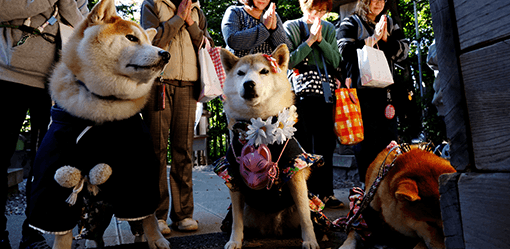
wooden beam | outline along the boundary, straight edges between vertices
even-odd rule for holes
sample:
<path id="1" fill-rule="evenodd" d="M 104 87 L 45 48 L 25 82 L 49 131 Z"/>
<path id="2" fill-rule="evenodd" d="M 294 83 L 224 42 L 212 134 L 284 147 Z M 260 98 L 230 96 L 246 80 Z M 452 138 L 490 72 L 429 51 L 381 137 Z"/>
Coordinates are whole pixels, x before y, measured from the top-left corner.
<path id="1" fill-rule="evenodd" d="M 445 237 L 445 246 L 449 249 L 465 249 L 462 227 L 462 218 L 460 214 L 460 208 L 457 184 L 461 174 L 459 173 L 454 173 L 452 174 L 444 174 L 440 176 L 439 181 L 440 200 L 441 212 L 443 223 L 443 229 Z"/>
<path id="2" fill-rule="evenodd" d="M 510 39 L 460 55 L 470 124 L 472 136 L 475 165 L 478 170 L 497 171 L 510 171 L 510 112 L 508 109 L 510 105 L 510 79 L 508 76 L 508 71 L 510 67 Z"/>
<path id="3" fill-rule="evenodd" d="M 451 164 L 459 171 L 465 171 L 471 163 L 471 144 L 466 107 L 466 103 L 461 73 L 459 63 L 459 54 L 458 41 L 456 27 L 455 11 L 448 0 L 429 0 L 430 4 L 434 31 L 436 39 L 439 71 L 440 75 L 440 88 L 443 89 L 443 103 L 446 111 L 445 120 L 447 135 L 451 143 Z"/>
<path id="4" fill-rule="evenodd" d="M 460 46 L 461 50 L 472 49 L 473 46 L 477 47 L 485 43 L 490 43 L 510 36 L 510 14 L 510 1 L 506 0 L 476 1 L 470 0 L 453 0 L 456 15 Z"/>
<path id="5" fill-rule="evenodd" d="M 508 183 L 510 180 L 510 173 L 485 173 L 481 174 L 473 173 L 463 173 L 459 179 L 458 185 L 460 209 L 462 218 L 462 224 L 466 249 L 493 248 L 510 248 L 510 236 L 508 236 L 510 220 L 508 213 L 508 208 L 510 205 L 510 186 Z"/>

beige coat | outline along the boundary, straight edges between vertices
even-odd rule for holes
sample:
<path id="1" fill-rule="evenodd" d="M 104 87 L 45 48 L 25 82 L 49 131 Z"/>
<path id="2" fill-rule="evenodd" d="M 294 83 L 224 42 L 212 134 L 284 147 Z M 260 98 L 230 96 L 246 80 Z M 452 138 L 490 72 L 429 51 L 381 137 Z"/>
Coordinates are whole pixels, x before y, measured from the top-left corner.
<path id="1" fill-rule="evenodd" d="M 22 84 L 32 87 L 41 88 L 45 88 L 47 80 L 55 61 L 57 60 L 57 55 L 60 48 L 59 23 L 63 23 L 74 27 L 78 25 L 88 13 L 87 4 L 87 0 L 0 0 L 0 80 Z M 18 29 L 9 27 L 10 26 L 21 26 L 29 16 L 31 19 L 30 26 L 34 28 L 38 27 L 51 17 L 54 11 L 54 6 L 58 6 L 57 22 L 52 25 L 47 25 L 42 32 L 55 36 L 56 42 L 51 44 L 41 36 L 32 36 L 26 40 L 24 44 L 16 45 L 26 33 Z"/>
<path id="2" fill-rule="evenodd" d="M 163 76 L 164 79 L 184 81 L 197 81 L 199 78 L 199 73 L 197 52 L 204 35 L 209 37 L 206 28 L 207 26 L 205 16 L 200 8 L 198 1 L 193 3 L 192 12 L 192 19 L 196 22 L 189 27 L 177 14 L 177 7 L 169 0 L 145 0 L 142 5 L 141 24 L 143 28 L 156 28 L 158 32 L 153 40 L 153 44 L 170 52 L 171 58 L 169 63 L 164 71 Z"/>

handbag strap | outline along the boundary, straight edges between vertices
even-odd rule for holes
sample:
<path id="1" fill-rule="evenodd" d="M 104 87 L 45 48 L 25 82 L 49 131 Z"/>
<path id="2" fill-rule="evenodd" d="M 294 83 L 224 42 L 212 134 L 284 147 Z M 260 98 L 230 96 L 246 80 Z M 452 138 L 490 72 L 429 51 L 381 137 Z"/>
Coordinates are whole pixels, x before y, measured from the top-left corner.
<path id="1" fill-rule="evenodd" d="M 333 103 L 332 98 L 333 100 L 332 94 L 329 83 L 329 77 L 327 69 L 324 58 L 322 54 L 319 49 L 319 54 L 320 54 L 325 72 L 325 75 L 326 81 L 322 81 L 322 74 L 312 49 L 312 56 L 314 60 L 314 62 L 317 68 L 322 85 L 325 101 L 327 103 Z M 305 26 L 303 19 L 299 19 L 300 29 L 300 33 L 304 33 L 302 32 L 305 31 L 305 36 L 303 37 L 307 37 L 309 33 L 307 28 Z"/>

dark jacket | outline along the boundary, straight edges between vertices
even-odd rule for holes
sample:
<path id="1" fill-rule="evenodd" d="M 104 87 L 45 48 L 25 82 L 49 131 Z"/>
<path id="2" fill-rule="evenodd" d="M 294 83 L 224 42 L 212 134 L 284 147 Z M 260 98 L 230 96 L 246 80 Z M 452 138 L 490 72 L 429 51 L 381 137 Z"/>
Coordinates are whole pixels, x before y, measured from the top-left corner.
<path id="1" fill-rule="evenodd" d="M 75 117 L 58 107 L 54 106 L 51 111 L 52 121 L 51 125 L 43 140 L 34 162 L 34 177 L 31 190 L 31 196 L 28 213 L 29 224 L 43 231 L 52 233 L 72 230 L 80 218 L 83 201 L 83 193 L 87 190 L 85 186 L 79 195 L 75 205 L 70 206 L 66 201 L 73 189 L 60 186 L 54 179 L 55 171 L 63 166 L 68 165 L 80 169 L 83 175 L 88 175 L 88 171 L 99 163 L 107 163 L 112 169 L 112 173 L 109 179 L 103 184 L 99 185 L 101 194 L 108 203 L 112 205 L 114 214 L 117 218 L 130 220 L 142 218 L 153 213 L 158 203 L 159 190 L 158 179 L 159 165 L 153 150 L 153 146 L 149 132 L 142 120 L 140 115 L 135 115 L 129 119 L 104 123 L 96 126 L 93 122 Z M 93 126 L 81 138 L 77 144 L 77 139 L 87 126 Z"/>
<path id="2" fill-rule="evenodd" d="M 362 49 L 365 44 L 364 39 L 374 34 L 375 25 L 364 22 L 360 17 L 354 14 L 341 21 L 340 25 L 337 29 L 337 44 L 340 52 L 344 60 L 344 64 L 342 70 L 345 78 L 351 78 L 353 83 L 359 85 L 359 71 L 357 54 L 356 49 Z M 406 58 L 409 51 L 409 42 L 405 37 L 403 32 L 398 24 L 394 23 L 392 19 L 388 16 L 387 21 L 387 25 L 388 35 L 387 42 L 380 40 L 377 44 L 380 50 L 384 52 L 389 64 L 391 70 L 393 75 L 394 63 L 404 60 Z"/>

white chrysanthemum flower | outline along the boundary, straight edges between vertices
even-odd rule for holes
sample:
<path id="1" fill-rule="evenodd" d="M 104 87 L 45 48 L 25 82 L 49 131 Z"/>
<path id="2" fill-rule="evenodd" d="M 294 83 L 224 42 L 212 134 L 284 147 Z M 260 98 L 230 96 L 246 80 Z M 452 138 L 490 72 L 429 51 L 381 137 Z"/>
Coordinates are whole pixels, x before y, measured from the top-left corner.
<path id="1" fill-rule="evenodd" d="M 257 146 L 261 144 L 270 144 L 274 142 L 274 134 L 275 127 L 271 124 L 272 116 L 265 121 L 263 121 L 260 117 L 256 119 L 252 118 L 251 121 L 251 125 L 248 125 L 247 137 L 249 144 L 253 144 Z"/>
<path id="2" fill-rule="evenodd" d="M 293 106 L 284 110 L 278 114 L 278 119 L 276 123 L 272 124 L 273 117 L 269 117 L 266 121 L 262 120 L 260 117 L 256 119 L 254 118 L 250 119 L 251 123 L 248 127 L 248 131 L 246 133 L 246 138 L 249 144 L 255 145 L 257 146 L 261 144 L 272 144 L 276 142 L 283 144 L 287 140 L 293 137 L 294 133 L 297 129 L 292 126 L 296 123 L 294 115 L 296 107 Z"/>
<path id="3" fill-rule="evenodd" d="M 295 123 L 294 119 L 290 116 L 290 112 L 288 108 L 282 111 L 284 112 L 279 113 L 278 118 L 278 120 L 275 132 L 275 139 L 279 144 L 283 144 L 286 140 L 291 138 L 296 130 L 293 126 Z"/>

